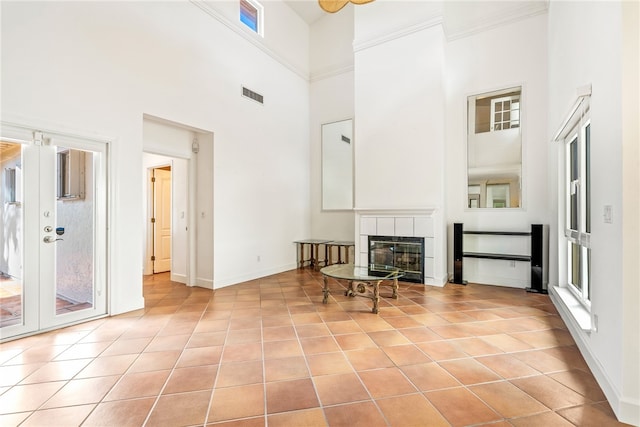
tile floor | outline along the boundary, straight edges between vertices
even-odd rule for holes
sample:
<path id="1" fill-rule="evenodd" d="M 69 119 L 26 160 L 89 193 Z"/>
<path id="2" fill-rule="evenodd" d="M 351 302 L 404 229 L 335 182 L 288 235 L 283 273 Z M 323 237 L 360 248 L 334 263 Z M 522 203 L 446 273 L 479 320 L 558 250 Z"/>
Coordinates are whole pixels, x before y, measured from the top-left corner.
<path id="1" fill-rule="evenodd" d="M 332 280 L 330 304 L 322 305 L 322 277 L 309 269 L 300 269 L 217 290 L 193 289 L 171 281 L 166 273 L 144 278 L 145 309 L 11 342 L 0 345 L 0 426 L 267 426 L 498 426 L 620 426 L 548 297 L 513 289 L 479 285 L 434 287 L 401 282 L 398 300 L 383 299 L 379 316 L 370 312 L 371 300 L 343 296 L 343 285 Z"/>

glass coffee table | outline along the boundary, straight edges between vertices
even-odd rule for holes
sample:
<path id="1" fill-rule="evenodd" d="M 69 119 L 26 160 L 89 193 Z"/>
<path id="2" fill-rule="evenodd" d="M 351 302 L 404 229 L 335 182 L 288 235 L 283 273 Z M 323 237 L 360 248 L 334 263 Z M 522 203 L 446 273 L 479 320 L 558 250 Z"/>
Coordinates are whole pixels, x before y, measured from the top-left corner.
<path id="1" fill-rule="evenodd" d="M 376 266 L 377 270 L 383 270 L 379 276 L 371 275 L 367 267 L 355 266 L 352 264 L 338 264 L 325 267 L 320 270 L 323 276 L 323 303 L 327 304 L 329 294 L 328 279 L 332 278 L 340 280 L 346 280 L 348 284 L 345 296 L 361 296 L 373 300 L 373 305 L 372 312 L 377 314 L 379 307 L 379 287 L 386 282 L 392 287 L 392 298 L 397 299 L 398 279 L 403 276 L 403 272 L 397 268 Z"/>

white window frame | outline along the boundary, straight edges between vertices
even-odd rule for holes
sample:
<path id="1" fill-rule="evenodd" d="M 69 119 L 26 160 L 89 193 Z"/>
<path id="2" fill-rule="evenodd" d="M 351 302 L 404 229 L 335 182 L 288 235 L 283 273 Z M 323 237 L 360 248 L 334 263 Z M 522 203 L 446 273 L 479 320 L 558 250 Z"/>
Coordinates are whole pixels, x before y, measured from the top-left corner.
<path id="1" fill-rule="evenodd" d="M 591 282 L 590 265 L 591 211 L 589 189 L 590 166 L 587 161 L 590 157 L 589 148 L 591 144 L 590 96 L 582 96 L 572 110 L 569 116 L 554 139 L 563 144 L 563 150 L 564 162 L 559 163 L 564 167 L 561 193 L 564 199 L 564 217 L 560 228 L 564 230 L 560 246 L 564 245 L 566 257 L 565 261 L 567 289 L 588 312 L 591 308 Z M 575 144 L 576 177 L 572 177 L 572 154 L 573 144 Z M 573 250 L 577 250 L 577 270 L 574 270 L 573 259 Z M 576 199 L 575 208 L 577 212 L 573 213 L 572 196 Z M 575 215 L 575 224 L 572 224 L 572 215 Z M 577 280 L 573 279 L 577 274 Z"/>
<path id="2" fill-rule="evenodd" d="M 85 152 L 81 150 L 69 149 L 64 149 L 57 152 L 57 196 L 58 200 L 83 200 L 85 197 Z"/>
<path id="3" fill-rule="evenodd" d="M 520 95 L 516 95 L 514 96 L 508 96 L 491 99 L 490 129 L 492 131 L 497 131 L 514 128 L 520 128 Z M 509 114 L 509 119 L 504 121 L 504 114 L 506 110 L 501 108 L 500 111 L 497 111 L 496 104 L 503 106 L 506 101 L 510 101 Z M 498 122 L 500 129 L 496 129 L 496 117 L 497 113 L 501 118 Z M 504 127 L 504 123 L 508 123 L 509 127 Z"/>
<path id="4" fill-rule="evenodd" d="M 264 8 L 258 1 L 254 0 L 239 0 L 239 19 L 241 23 L 252 31 L 261 36 L 264 37 Z M 253 27 L 243 20 L 243 6 L 255 12 L 256 16 L 256 28 L 254 29 Z"/>

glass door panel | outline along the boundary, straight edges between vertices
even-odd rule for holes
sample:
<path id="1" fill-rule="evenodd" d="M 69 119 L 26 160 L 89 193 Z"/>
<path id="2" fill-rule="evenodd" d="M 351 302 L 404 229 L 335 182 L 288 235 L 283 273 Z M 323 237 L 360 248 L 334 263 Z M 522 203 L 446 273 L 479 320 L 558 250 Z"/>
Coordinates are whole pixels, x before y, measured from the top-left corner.
<path id="1" fill-rule="evenodd" d="M 56 300 L 56 314 L 59 315 L 75 311 L 88 309 L 94 307 L 94 270 L 93 266 L 94 256 L 94 213 L 93 191 L 89 191 L 93 186 L 92 166 L 94 153 L 88 151 L 71 149 L 67 147 L 56 147 L 56 159 L 57 195 L 54 234 L 50 236 L 55 240 L 56 274 L 55 278 Z"/>
<path id="2" fill-rule="evenodd" d="M 0 259 L 0 328 L 18 325 L 22 325 L 23 301 L 23 276 L 22 272 L 23 262 L 23 247 L 22 182 L 22 144 L 1 140 L 0 145 L 0 172 L 1 176 L 0 197 L 0 245 L 2 252 Z"/>

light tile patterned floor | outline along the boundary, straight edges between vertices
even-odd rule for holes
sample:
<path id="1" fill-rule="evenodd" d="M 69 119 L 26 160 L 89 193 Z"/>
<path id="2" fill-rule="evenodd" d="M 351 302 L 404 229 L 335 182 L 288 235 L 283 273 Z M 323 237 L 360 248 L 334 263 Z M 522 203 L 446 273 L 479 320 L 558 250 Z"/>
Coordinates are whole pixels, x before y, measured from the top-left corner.
<path id="1" fill-rule="evenodd" d="M 380 315 L 372 315 L 370 299 L 344 297 L 342 284 L 332 281 L 330 303 L 322 304 L 322 277 L 316 272 L 305 268 L 213 291 L 189 287 L 170 281 L 167 273 L 144 278 L 145 309 L 7 343 L 0 345 L 0 426 L 204 426 L 452 426 L 614 426 L 618 423 L 571 337 L 547 296 L 493 286 L 447 284 L 444 288 L 401 283 L 398 300 L 382 298 Z"/>

